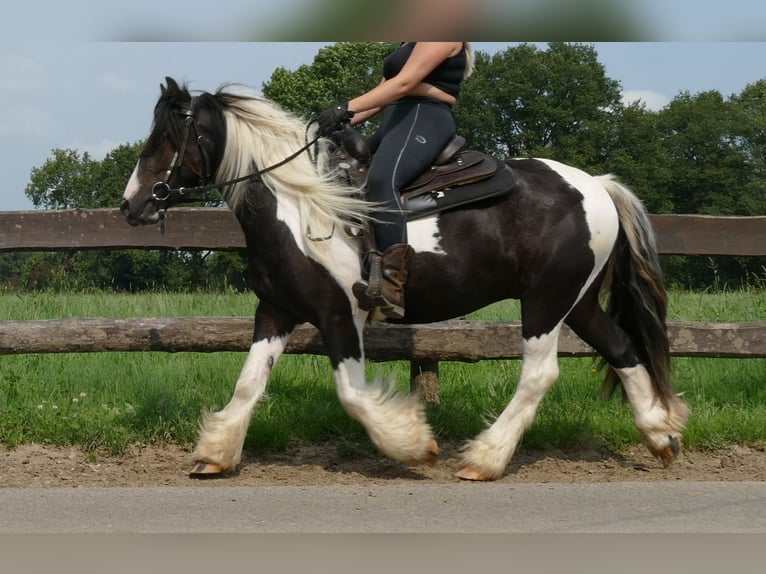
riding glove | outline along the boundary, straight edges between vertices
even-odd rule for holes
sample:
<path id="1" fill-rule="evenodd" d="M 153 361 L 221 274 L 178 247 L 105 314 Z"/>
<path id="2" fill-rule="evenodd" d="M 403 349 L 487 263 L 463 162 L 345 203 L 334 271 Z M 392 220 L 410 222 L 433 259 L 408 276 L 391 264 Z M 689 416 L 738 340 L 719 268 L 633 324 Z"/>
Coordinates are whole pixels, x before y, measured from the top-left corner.
<path id="1" fill-rule="evenodd" d="M 334 106 L 328 109 L 319 114 L 316 119 L 318 126 L 317 134 L 323 137 L 327 137 L 337 131 L 343 129 L 344 125 L 350 121 L 355 112 L 348 110 L 348 102 Z"/>

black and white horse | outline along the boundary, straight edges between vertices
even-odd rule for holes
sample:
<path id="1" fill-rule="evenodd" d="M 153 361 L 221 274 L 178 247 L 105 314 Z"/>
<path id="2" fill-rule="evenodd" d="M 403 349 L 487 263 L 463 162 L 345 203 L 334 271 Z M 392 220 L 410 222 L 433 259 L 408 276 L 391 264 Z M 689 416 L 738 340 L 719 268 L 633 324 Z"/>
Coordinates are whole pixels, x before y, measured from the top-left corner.
<path id="1" fill-rule="evenodd" d="M 564 322 L 601 355 L 608 366 L 606 384 L 622 386 L 647 447 L 667 465 L 677 457 L 688 410 L 669 384 L 669 345 L 665 327 L 666 295 L 648 216 L 636 196 L 609 176 L 593 177 L 573 167 L 542 159 L 518 159 L 502 163 L 502 170 L 513 170 L 513 184 L 504 195 L 408 222 L 407 236 L 416 253 L 406 288 L 406 317 L 399 322 L 424 323 L 458 317 L 504 298 L 521 299 L 523 357 L 520 379 L 511 401 L 491 425 L 464 446 L 459 478 L 488 481 L 502 476 L 525 430 L 532 424 L 538 405 L 558 377 L 557 342 Z M 307 321 L 319 329 L 333 368 L 337 394 L 346 411 L 363 425 L 375 445 L 387 456 L 412 464 L 435 461 L 439 450 L 420 400 L 366 380 L 363 329 L 369 314 L 359 308 L 350 286 L 360 278 L 362 242 L 349 228 L 371 214 L 370 206 L 328 169 L 329 141 L 319 140 L 315 153 L 294 153 L 306 144 L 307 123 L 241 86 L 228 85 L 213 93 L 192 93 L 168 77 L 155 108 L 152 129 L 123 197 L 121 210 L 131 225 L 161 223 L 165 208 L 182 200 L 190 186 L 217 185 L 246 235 L 250 283 L 258 298 L 253 341 L 230 402 L 220 411 L 204 416 L 191 474 L 224 474 L 238 465 L 251 415 L 295 326 Z M 607 311 L 598 303 L 603 291 Z"/>

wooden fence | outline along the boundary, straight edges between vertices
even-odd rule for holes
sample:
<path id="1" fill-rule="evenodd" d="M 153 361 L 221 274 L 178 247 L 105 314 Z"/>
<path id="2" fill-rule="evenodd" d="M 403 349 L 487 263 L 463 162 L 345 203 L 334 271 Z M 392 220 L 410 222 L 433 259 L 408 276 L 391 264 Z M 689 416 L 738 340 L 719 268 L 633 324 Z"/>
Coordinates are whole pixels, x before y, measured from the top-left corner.
<path id="1" fill-rule="evenodd" d="M 245 248 L 243 236 L 233 215 L 226 208 L 184 208 L 168 212 L 164 236 L 157 228 L 129 227 L 117 209 L 0 212 L 0 251 L 45 251 L 111 249 L 235 250 Z M 126 351 L 207 352 L 248 350 L 252 334 L 253 318 L 193 317 L 189 318 L 138 318 L 132 319 L 82 318 L 35 321 L 0 321 L 0 354 Z M 406 326 L 377 324 L 367 326 L 365 348 L 370 360 L 410 360 L 412 367 L 413 385 L 430 400 L 438 400 L 438 362 L 521 358 L 521 325 L 517 322 L 494 323 L 459 320 L 427 325 Z M 682 215 L 652 215 L 651 220 L 657 234 L 659 250 L 661 254 L 766 256 L 766 217 L 717 217 Z M 668 324 L 672 355 L 678 356 L 766 358 L 766 321 L 743 323 L 716 323 L 675 321 Z M 286 353 L 324 354 L 322 339 L 313 327 L 304 324 L 293 335 Z M 559 356 L 592 356 L 594 351 L 566 328 L 562 332 Z"/>

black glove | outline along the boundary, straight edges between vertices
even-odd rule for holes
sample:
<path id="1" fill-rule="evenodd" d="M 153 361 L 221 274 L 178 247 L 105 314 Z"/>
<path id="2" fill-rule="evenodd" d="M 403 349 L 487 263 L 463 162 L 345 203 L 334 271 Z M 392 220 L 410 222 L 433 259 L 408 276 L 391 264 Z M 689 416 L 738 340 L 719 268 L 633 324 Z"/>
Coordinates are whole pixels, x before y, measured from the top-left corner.
<path id="1" fill-rule="evenodd" d="M 348 102 L 327 109 L 319 114 L 316 119 L 318 126 L 317 134 L 322 137 L 326 137 L 343 128 L 345 124 L 349 122 L 355 113 L 348 110 Z"/>

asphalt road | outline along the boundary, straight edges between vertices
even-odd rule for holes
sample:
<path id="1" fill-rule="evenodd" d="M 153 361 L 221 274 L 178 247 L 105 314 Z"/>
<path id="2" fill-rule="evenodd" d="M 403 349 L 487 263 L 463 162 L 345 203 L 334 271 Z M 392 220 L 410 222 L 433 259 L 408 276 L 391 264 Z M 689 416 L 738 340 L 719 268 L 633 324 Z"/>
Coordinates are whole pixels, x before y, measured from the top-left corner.
<path id="1" fill-rule="evenodd" d="M 329 533 L 333 534 L 364 533 L 697 533 L 766 533 L 766 482 L 743 482 L 543 484 L 464 483 L 443 485 L 423 484 L 400 484 L 376 486 L 228 487 L 212 482 L 191 487 L 133 488 L 0 489 L 0 533 L 52 533 L 63 534 L 102 533 Z"/>

